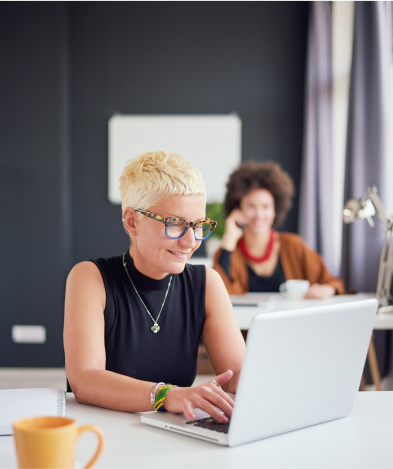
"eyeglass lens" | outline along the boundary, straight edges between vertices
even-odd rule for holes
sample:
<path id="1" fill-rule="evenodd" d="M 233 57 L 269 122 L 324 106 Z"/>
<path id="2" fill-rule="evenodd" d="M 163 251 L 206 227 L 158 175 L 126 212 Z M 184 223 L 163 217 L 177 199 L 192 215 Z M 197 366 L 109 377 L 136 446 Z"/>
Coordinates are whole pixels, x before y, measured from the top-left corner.
<path id="1" fill-rule="evenodd" d="M 166 235 L 171 238 L 179 238 L 186 231 L 187 227 L 186 222 L 177 221 L 170 223 L 166 226 Z M 195 228 L 195 239 L 202 240 L 208 236 L 211 230 L 211 226 L 209 222 L 199 223 Z"/>

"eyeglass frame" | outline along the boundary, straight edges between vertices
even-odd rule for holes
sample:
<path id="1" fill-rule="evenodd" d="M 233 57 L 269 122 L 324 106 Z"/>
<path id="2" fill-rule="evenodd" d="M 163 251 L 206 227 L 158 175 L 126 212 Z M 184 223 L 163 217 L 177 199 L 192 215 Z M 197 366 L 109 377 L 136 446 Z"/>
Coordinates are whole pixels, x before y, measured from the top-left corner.
<path id="1" fill-rule="evenodd" d="M 134 209 L 143 215 L 156 220 L 165 224 L 165 235 L 170 239 L 180 239 L 187 232 L 189 228 L 192 228 L 194 232 L 194 237 L 196 241 L 203 241 L 208 239 L 214 229 L 217 225 L 217 221 L 214 221 L 208 218 L 194 222 L 181 218 L 165 217 L 165 218 L 151 212 L 145 210 L 139 209 Z M 167 229 L 170 222 L 175 222 L 177 221 L 186 222 L 186 227 L 181 235 L 175 238 L 168 236 Z M 195 230 L 198 224 L 208 222 L 210 223 L 210 230 L 208 235 L 204 238 L 200 239 L 196 238 Z"/>

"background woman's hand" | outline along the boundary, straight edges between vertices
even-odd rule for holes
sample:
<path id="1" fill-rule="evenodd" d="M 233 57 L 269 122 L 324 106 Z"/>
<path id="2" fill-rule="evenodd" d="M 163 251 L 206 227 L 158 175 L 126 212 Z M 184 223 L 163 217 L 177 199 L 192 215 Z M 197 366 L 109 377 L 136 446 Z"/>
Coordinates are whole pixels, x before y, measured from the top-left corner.
<path id="1" fill-rule="evenodd" d="M 225 224 L 225 232 L 223 236 L 221 246 L 222 248 L 232 252 L 235 248 L 239 239 L 243 236 L 243 231 L 241 227 L 245 225 L 248 220 L 245 214 L 239 209 L 234 209 L 229 215 L 226 219 Z"/>
<path id="2" fill-rule="evenodd" d="M 167 394 L 164 403 L 165 409 L 170 412 L 177 413 L 184 413 L 187 419 L 195 419 L 194 408 L 198 408 L 206 412 L 219 422 L 227 422 L 226 416 L 231 417 L 234 402 L 224 391 L 215 385 L 208 382 L 201 385 L 193 387 L 180 387 L 170 390 Z M 224 373 L 215 377 L 218 385 L 222 386 L 231 380 L 233 374 L 230 369 Z"/>
<path id="3" fill-rule="evenodd" d="M 327 284 L 321 285 L 317 283 L 312 285 L 311 286 L 309 290 L 305 295 L 304 298 L 315 299 L 320 299 L 327 298 L 333 296 L 336 292 L 334 288 L 330 285 Z"/>

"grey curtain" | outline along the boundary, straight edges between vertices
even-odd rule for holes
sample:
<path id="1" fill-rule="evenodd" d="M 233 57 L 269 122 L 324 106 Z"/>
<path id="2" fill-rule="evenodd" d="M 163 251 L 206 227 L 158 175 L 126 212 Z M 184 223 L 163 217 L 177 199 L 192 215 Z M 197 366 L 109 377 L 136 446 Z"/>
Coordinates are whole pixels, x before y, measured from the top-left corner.
<path id="1" fill-rule="evenodd" d="M 388 121 L 390 101 L 389 88 L 389 73 L 391 57 L 391 2 L 356 2 L 355 9 L 353 55 L 352 61 L 349 104 L 345 186 L 345 200 L 352 198 L 361 198 L 368 187 L 374 184 L 378 186 L 380 198 L 384 200 L 386 191 L 384 175 L 387 152 Z M 373 230 L 365 220 L 356 220 L 354 224 L 344 227 L 343 236 L 343 270 L 342 275 L 348 289 L 355 289 L 359 291 L 376 291 L 379 258 L 383 240 L 382 225 L 376 220 L 376 226 Z"/>
<path id="2" fill-rule="evenodd" d="M 308 47 L 306 79 L 305 114 L 301 179 L 299 199 L 299 233 L 311 247 L 321 253 L 329 270 L 335 272 L 332 236 L 331 231 L 332 167 L 333 163 L 332 158 L 332 19 L 331 2 L 311 2 L 310 9 Z"/>

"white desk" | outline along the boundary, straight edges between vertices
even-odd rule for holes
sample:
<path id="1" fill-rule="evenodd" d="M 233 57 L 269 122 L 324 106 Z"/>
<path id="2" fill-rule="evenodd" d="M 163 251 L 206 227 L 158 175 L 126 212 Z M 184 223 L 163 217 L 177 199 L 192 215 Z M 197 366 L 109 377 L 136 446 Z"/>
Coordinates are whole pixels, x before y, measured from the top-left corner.
<path id="1" fill-rule="evenodd" d="M 104 431 L 106 441 L 103 453 L 95 467 L 100 468 L 242 468 L 282 467 L 303 468 L 340 468 L 393 467 L 393 454 L 391 450 L 393 430 L 393 392 L 364 392 L 358 394 L 352 414 L 348 417 L 233 448 L 223 447 L 141 424 L 139 415 L 113 411 L 77 404 L 72 394 L 67 395 L 67 416 L 75 418 L 80 425 L 90 423 L 97 425 Z M 13 437 L 0 437 L 0 468 L 12 468 L 17 466 Z M 96 444 L 94 435 L 83 434 L 77 447 L 76 458 L 78 462 L 77 467 L 83 467 Z"/>
<path id="2" fill-rule="evenodd" d="M 234 311 L 236 319 L 241 330 L 248 330 L 251 324 L 252 319 L 256 314 L 296 309 L 333 304 L 355 301 L 372 298 L 376 298 L 374 293 L 360 293 L 353 295 L 337 295 L 323 300 L 313 299 L 286 299 L 279 293 L 248 293 L 243 298 L 259 300 L 263 303 L 263 306 L 234 306 Z M 393 329 L 393 314 L 378 314 L 374 324 L 374 330 L 379 329 L 386 330 Z"/>

